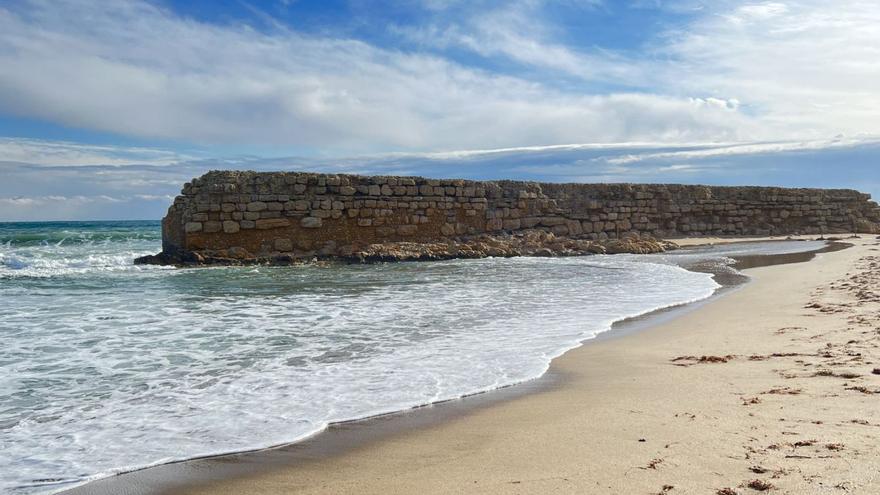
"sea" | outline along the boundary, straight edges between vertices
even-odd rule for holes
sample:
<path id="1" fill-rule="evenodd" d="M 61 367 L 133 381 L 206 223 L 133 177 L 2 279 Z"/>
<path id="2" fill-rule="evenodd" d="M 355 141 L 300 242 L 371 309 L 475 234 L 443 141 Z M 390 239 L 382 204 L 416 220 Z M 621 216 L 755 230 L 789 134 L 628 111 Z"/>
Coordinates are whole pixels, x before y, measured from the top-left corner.
<path id="1" fill-rule="evenodd" d="M 35 494 L 58 492 L 97 478 L 155 465 L 204 456 L 266 448 L 313 436 L 332 423 L 392 412 L 487 391 L 534 379 L 546 372 L 552 359 L 609 329 L 617 321 L 711 297 L 720 286 L 710 273 L 686 269 L 700 261 L 730 268 L 730 255 L 809 251 L 823 246 L 814 242 L 749 244 L 668 254 L 462 260 L 363 265 L 180 268 L 133 265 L 134 258 L 161 250 L 160 222 L 110 222 L 0 223 L 0 493 Z"/>

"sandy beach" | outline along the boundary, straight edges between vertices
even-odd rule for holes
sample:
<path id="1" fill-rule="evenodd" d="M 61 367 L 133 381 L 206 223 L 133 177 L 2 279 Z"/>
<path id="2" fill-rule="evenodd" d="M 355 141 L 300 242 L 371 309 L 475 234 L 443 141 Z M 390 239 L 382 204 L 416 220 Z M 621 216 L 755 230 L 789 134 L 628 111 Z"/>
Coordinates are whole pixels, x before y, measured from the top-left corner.
<path id="1" fill-rule="evenodd" d="M 880 493 L 878 474 L 880 415 L 876 400 L 880 391 L 880 293 L 880 242 L 866 235 L 850 249 L 820 255 L 810 263 L 773 266 L 748 270 L 753 283 L 647 331 L 595 342 L 567 353 L 553 362 L 552 372 L 561 376 L 560 385 L 471 411 L 461 417 L 397 435 L 392 434 L 341 453 L 258 474 L 174 491 L 187 494 L 374 493 L 751 493 L 767 490 L 773 493 Z"/>
<path id="2" fill-rule="evenodd" d="M 752 282 L 727 288 L 706 301 L 628 321 L 554 360 L 547 375 L 524 384 L 408 412 L 337 425 L 309 440 L 276 449 L 169 464 L 92 482 L 69 491 L 72 495 L 122 494 L 441 493 L 759 493 L 875 493 L 880 415 L 874 404 L 880 389 L 879 317 L 880 241 L 865 235 L 850 248 L 817 255 L 802 254 L 740 259 Z M 682 245 L 768 240 L 688 239 Z"/>

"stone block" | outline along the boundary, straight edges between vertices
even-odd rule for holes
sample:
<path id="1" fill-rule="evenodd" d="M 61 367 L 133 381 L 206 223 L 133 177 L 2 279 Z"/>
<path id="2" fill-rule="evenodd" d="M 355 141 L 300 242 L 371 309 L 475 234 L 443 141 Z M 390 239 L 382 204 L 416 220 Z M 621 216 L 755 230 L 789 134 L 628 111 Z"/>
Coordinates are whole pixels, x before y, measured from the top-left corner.
<path id="1" fill-rule="evenodd" d="M 558 217 L 542 217 L 540 220 L 540 225 L 550 227 L 564 225 L 566 221 L 564 218 Z"/>
<path id="2" fill-rule="evenodd" d="M 552 227 L 551 228 L 551 233 L 552 231 L 555 235 L 562 236 L 569 234 L 568 226 L 564 225 L 556 225 Z"/>
<path id="3" fill-rule="evenodd" d="M 504 219 L 502 225 L 504 230 L 517 230 L 521 228 L 521 223 L 520 219 Z"/>
<path id="4" fill-rule="evenodd" d="M 222 231 L 222 226 L 221 222 L 217 221 L 208 221 L 203 224 L 203 229 L 205 233 L 216 233 Z"/>
<path id="5" fill-rule="evenodd" d="M 266 203 L 261 201 L 255 201 L 247 204 L 247 211 L 252 212 L 260 212 L 266 210 L 268 207 Z"/>
<path id="6" fill-rule="evenodd" d="M 303 217 L 300 221 L 300 226 L 304 228 L 318 228 L 322 227 L 323 223 L 322 218 L 310 217 Z"/>
<path id="7" fill-rule="evenodd" d="M 541 219 L 537 217 L 529 217 L 520 219 L 521 227 L 525 229 L 530 229 L 536 227 L 540 223 Z"/>
<path id="8" fill-rule="evenodd" d="M 402 225 L 397 228 L 397 234 L 405 236 L 415 235 L 418 231 L 417 225 Z"/>
<path id="9" fill-rule="evenodd" d="M 264 230 L 287 227 L 290 226 L 290 221 L 285 218 L 272 218 L 268 219 L 264 219 L 256 220 L 255 225 L 256 229 Z"/>
<path id="10" fill-rule="evenodd" d="M 223 221 L 223 231 L 228 234 L 232 234 L 236 233 L 240 231 L 240 226 L 239 222 L 235 221 Z"/>
<path id="11" fill-rule="evenodd" d="M 192 233 L 201 232 L 203 228 L 203 224 L 200 222 L 187 222 L 184 226 L 185 233 Z"/>
<path id="12" fill-rule="evenodd" d="M 274 246 L 276 251 L 284 252 L 288 252 L 293 251 L 293 243 L 291 239 L 283 238 L 279 238 L 274 240 Z"/>

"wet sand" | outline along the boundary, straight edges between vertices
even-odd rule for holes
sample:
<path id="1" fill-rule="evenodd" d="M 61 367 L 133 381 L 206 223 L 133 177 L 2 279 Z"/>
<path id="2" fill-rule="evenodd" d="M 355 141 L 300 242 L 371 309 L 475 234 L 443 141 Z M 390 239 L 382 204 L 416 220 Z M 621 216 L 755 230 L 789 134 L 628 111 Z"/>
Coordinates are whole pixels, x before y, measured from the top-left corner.
<path id="1" fill-rule="evenodd" d="M 726 487 L 739 494 L 771 483 L 779 493 L 808 493 L 825 490 L 878 492 L 874 477 L 880 417 L 873 392 L 880 382 L 871 365 L 880 358 L 876 316 L 879 304 L 851 285 L 880 284 L 870 274 L 846 287 L 837 281 L 867 268 L 877 252 L 876 240 L 864 238 L 852 249 L 823 255 L 808 264 L 773 266 L 749 270 L 753 283 L 691 311 L 674 311 L 622 326 L 630 331 L 617 331 L 557 358 L 544 378 L 498 392 L 362 422 L 338 425 L 311 441 L 276 450 L 164 466 L 114 478 L 74 490 L 79 493 L 541 493 L 713 493 Z M 632 331 L 638 325 L 652 324 L 650 332 Z"/>

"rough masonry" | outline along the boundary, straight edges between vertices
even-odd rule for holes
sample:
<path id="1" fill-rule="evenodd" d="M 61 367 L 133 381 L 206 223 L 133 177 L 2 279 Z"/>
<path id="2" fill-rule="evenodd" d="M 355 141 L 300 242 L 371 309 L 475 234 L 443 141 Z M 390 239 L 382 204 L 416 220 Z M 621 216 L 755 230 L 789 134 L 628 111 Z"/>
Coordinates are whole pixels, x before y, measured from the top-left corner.
<path id="1" fill-rule="evenodd" d="M 543 241 L 562 238 L 595 241 L 650 236 L 661 238 L 710 235 L 725 236 L 757 236 L 795 234 L 880 233 L 880 208 L 865 194 L 854 190 L 635 184 L 564 184 L 506 181 L 487 182 L 413 177 L 364 176 L 289 172 L 264 173 L 215 170 L 186 184 L 163 220 L 163 253 L 170 259 L 190 252 L 236 259 L 271 258 L 348 257 L 378 244 L 447 242 L 477 236 L 488 239 L 537 231 Z"/>

